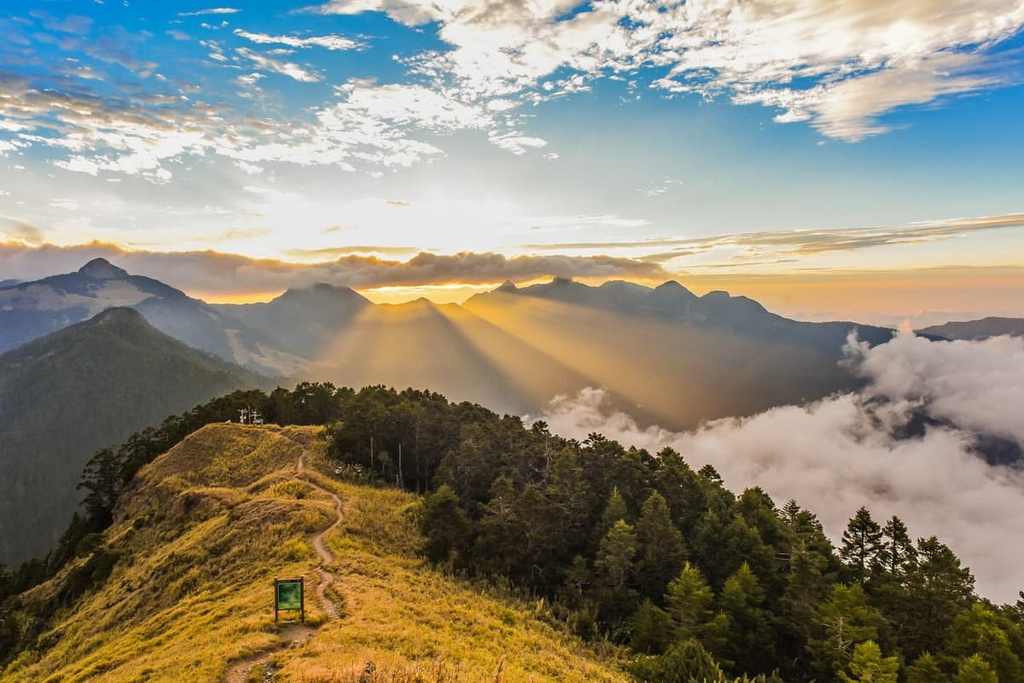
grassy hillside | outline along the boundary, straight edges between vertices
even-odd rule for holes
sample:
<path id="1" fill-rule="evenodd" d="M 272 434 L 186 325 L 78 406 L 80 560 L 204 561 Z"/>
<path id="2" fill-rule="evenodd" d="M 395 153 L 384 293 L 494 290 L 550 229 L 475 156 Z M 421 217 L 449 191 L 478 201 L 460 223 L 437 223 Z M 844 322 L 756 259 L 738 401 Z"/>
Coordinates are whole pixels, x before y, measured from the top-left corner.
<path id="1" fill-rule="evenodd" d="M 333 480 L 313 428 L 248 427 L 218 423 L 201 429 L 143 470 L 116 515 L 116 522 L 94 551 L 24 597 L 29 613 L 58 615 L 40 630 L 37 650 L 24 653 L 0 677 L 12 681 L 232 681 L 261 680 L 272 671 L 287 681 L 465 681 L 624 680 L 623 676 L 580 643 L 543 620 L 545 609 L 486 594 L 427 568 L 414 552 L 421 542 L 412 517 L 417 498 L 401 492 L 357 487 Z M 274 577 L 305 577 L 307 624 L 274 623 L 272 601 Z M 68 599 L 89 575 L 101 579 L 76 601 Z M 96 557 L 114 562 L 106 578 Z"/>

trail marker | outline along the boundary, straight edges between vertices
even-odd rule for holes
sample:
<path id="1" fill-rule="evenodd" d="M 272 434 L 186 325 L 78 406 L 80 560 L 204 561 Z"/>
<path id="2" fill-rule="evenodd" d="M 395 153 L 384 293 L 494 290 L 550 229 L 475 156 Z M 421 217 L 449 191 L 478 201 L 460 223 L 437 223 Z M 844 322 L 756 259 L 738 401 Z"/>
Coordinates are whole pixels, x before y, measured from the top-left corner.
<path id="1" fill-rule="evenodd" d="M 300 621 L 304 622 L 304 578 L 294 579 L 275 579 L 275 622 L 278 621 L 280 611 L 300 611 Z"/>

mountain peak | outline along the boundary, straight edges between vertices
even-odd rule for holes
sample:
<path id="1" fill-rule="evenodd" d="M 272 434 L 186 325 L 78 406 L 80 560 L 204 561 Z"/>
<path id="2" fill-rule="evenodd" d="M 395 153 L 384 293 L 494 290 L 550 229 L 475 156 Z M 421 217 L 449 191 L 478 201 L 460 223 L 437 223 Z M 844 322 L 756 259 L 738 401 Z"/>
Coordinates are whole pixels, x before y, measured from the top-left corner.
<path id="1" fill-rule="evenodd" d="M 103 310 L 91 319 L 92 324 L 129 324 L 150 326 L 143 315 L 134 309 L 127 307 L 114 307 Z"/>
<path id="2" fill-rule="evenodd" d="M 696 295 L 692 294 L 692 292 L 675 280 L 669 280 L 656 287 L 653 292 L 661 294 L 683 295 L 689 298 L 696 298 Z"/>
<path id="3" fill-rule="evenodd" d="M 90 261 L 79 269 L 78 273 L 92 279 L 103 280 L 116 279 L 125 278 L 129 276 L 128 272 L 115 266 L 103 258 L 97 258 Z"/>
<path id="4" fill-rule="evenodd" d="M 366 299 L 349 287 L 341 285 L 335 285 L 324 282 L 316 282 L 310 285 L 289 288 L 275 300 L 306 299 L 334 300 L 349 299 Z"/>

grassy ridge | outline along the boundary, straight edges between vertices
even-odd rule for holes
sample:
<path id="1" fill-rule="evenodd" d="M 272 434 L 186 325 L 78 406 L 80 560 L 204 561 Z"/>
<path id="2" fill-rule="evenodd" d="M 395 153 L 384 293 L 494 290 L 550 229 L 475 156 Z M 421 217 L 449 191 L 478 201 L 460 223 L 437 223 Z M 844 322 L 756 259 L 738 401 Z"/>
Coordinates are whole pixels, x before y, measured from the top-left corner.
<path id="1" fill-rule="evenodd" d="M 109 577 L 72 607 L 61 612 L 40 638 L 40 649 L 23 654 L 0 677 L 12 681 L 220 681 L 241 662 L 279 671 L 280 681 L 357 681 L 372 661 L 370 680 L 429 680 L 623 680 L 622 676 L 571 638 L 539 619 L 529 606 L 487 595 L 427 568 L 414 552 L 420 541 L 411 517 L 417 498 L 405 493 L 343 485 L 326 475 L 327 469 L 312 428 L 262 428 L 217 424 L 204 427 L 143 470 L 98 552 L 117 558 Z M 343 524 L 325 539 L 337 562 L 329 568 L 344 609 L 341 619 L 325 613 L 316 596 L 320 564 L 310 539 L 335 521 L 334 502 L 320 487 L 337 493 L 345 500 Z M 285 575 L 307 579 L 307 629 L 273 622 L 272 579 Z M 29 592 L 26 601 L 54 601 L 88 557 L 83 557 L 53 580 Z M 305 481 L 296 478 L 296 464 L 304 445 L 308 446 Z"/>

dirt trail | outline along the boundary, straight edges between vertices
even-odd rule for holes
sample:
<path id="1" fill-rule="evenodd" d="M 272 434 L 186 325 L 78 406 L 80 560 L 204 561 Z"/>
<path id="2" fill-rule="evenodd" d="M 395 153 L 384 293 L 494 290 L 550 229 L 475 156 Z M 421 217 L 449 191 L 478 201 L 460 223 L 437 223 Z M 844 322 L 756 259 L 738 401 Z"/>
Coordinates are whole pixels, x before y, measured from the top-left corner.
<path id="1" fill-rule="evenodd" d="M 338 495 L 322 487 L 305 474 L 305 457 L 307 453 L 306 447 L 297 440 L 285 436 L 302 448 L 296 463 L 296 477 L 315 489 L 330 497 L 335 503 L 335 521 L 313 537 L 312 542 L 321 564 L 316 570 L 319 576 L 316 592 L 321 608 L 330 620 L 342 617 L 342 607 L 335 599 L 328 595 L 327 591 L 334 583 L 335 577 L 328 567 L 334 563 L 335 559 L 324 543 L 325 536 L 335 530 L 342 523 L 343 501 Z M 304 624 L 289 624 L 278 631 L 283 642 L 271 649 L 235 663 L 229 668 L 224 678 L 224 683 L 247 683 L 255 667 L 261 667 L 265 681 L 271 681 L 275 670 L 271 662 L 273 653 L 286 648 L 300 647 L 306 643 L 318 629 L 318 627 Z"/>
<path id="2" fill-rule="evenodd" d="M 304 459 L 307 452 L 304 447 L 297 461 L 297 477 L 305 482 L 315 489 L 329 496 L 335 503 L 336 521 L 313 538 L 313 545 L 322 562 L 329 565 L 334 563 L 334 556 L 326 547 L 324 543 L 324 537 L 336 529 L 342 523 L 343 503 L 338 495 L 320 486 L 305 476 Z"/>
<path id="3" fill-rule="evenodd" d="M 316 482 L 305 476 L 304 459 L 308 451 L 304 447 L 297 461 L 297 477 L 315 489 L 329 496 L 335 503 L 336 520 L 313 538 L 313 546 L 323 565 L 317 569 L 320 578 L 316 590 L 322 609 L 332 618 L 337 618 L 341 616 L 342 612 L 341 606 L 327 594 L 328 587 L 333 586 L 335 576 L 324 565 L 328 566 L 334 564 L 334 556 L 327 548 L 324 542 L 324 538 L 342 523 L 343 503 L 338 495 L 320 486 Z"/>

